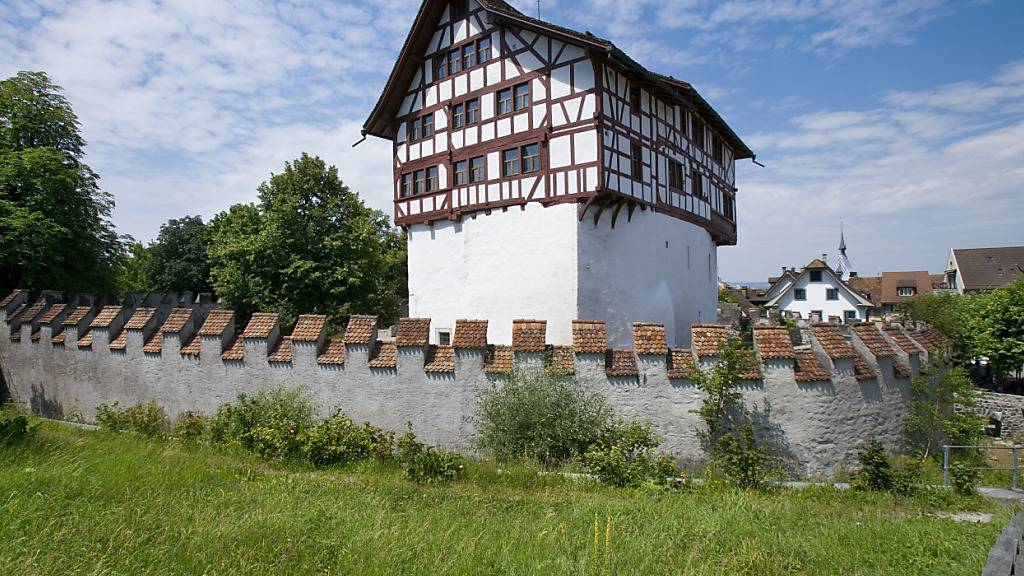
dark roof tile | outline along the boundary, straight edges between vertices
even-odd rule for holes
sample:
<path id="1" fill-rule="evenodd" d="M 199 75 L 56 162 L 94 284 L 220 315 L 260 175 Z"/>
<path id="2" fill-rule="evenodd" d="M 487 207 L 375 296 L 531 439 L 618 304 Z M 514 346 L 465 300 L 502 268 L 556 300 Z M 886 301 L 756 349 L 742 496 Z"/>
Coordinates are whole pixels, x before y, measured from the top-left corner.
<path id="1" fill-rule="evenodd" d="M 633 349 L 611 349 L 606 352 L 606 375 L 613 377 L 621 377 L 638 376 L 638 370 L 635 355 Z"/>
<path id="2" fill-rule="evenodd" d="M 268 354 L 267 361 L 274 363 L 287 363 L 292 361 L 293 357 L 293 346 L 292 339 L 287 336 L 279 339 L 273 350 Z"/>
<path id="3" fill-rule="evenodd" d="M 667 374 L 670 379 L 690 379 L 695 369 L 692 350 L 685 348 L 683 349 L 672 349 L 668 357 L 668 365 Z"/>
<path id="4" fill-rule="evenodd" d="M 859 337 L 861 341 L 876 358 L 881 357 L 893 357 L 893 349 L 875 324 L 871 323 L 857 323 L 852 328 L 853 332 Z"/>

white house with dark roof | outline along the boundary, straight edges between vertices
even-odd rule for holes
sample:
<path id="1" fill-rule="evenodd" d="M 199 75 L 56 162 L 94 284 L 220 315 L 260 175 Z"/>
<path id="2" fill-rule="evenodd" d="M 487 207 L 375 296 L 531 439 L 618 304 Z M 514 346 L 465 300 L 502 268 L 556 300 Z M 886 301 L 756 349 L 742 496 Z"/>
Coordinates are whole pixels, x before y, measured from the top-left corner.
<path id="1" fill-rule="evenodd" d="M 363 133 L 393 141 L 395 221 L 409 236 L 409 315 L 434 318 L 431 343 L 447 343 L 457 318 L 490 319 L 489 342 L 510 343 L 512 319 L 547 319 L 550 343 L 570 344 L 572 319 L 606 320 L 610 346 L 629 345 L 631 322 L 664 322 L 671 345 L 688 346 L 691 324 L 715 321 L 717 298 L 717 247 L 736 244 L 735 161 L 755 155 L 689 83 L 648 71 L 608 41 L 529 17 L 500 0 L 425 0 L 421 7 L 381 96 L 364 125 Z"/>
<path id="2" fill-rule="evenodd" d="M 825 322 L 839 320 L 846 322 L 866 321 L 873 304 L 859 294 L 832 269 L 826 264 L 824 255 L 822 259 L 814 259 L 799 272 L 794 269 L 786 270 L 772 286 L 766 295 L 767 301 L 764 308 L 777 310 L 782 314 Z"/>
<path id="3" fill-rule="evenodd" d="M 1011 247 L 1002 247 L 967 249 L 950 249 L 945 272 L 945 282 L 948 288 L 961 294 L 999 288 L 1024 276 L 1024 246 L 1015 246 Z"/>

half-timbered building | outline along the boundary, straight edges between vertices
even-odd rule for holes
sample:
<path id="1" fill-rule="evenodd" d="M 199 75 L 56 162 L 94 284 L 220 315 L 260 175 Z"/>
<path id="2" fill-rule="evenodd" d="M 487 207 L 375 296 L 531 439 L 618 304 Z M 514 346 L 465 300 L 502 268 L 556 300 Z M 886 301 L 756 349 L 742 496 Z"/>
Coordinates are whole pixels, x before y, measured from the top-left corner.
<path id="1" fill-rule="evenodd" d="M 689 83 L 648 71 L 607 40 L 528 17 L 501 0 L 424 0 L 385 88 L 365 124 L 363 133 L 394 141 L 394 218 L 408 233 L 410 315 L 434 318 L 432 342 L 445 344 L 458 317 L 491 319 L 490 342 L 511 341 L 511 319 L 536 317 L 548 320 L 550 342 L 569 343 L 572 318 L 606 320 L 610 345 L 629 342 L 631 322 L 663 322 L 674 345 L 689 345 L 690 324 L 715 321 L 717 298 L 717 246 L 736 244 L 735 160 L 754 157 L 751 151 Z"/>

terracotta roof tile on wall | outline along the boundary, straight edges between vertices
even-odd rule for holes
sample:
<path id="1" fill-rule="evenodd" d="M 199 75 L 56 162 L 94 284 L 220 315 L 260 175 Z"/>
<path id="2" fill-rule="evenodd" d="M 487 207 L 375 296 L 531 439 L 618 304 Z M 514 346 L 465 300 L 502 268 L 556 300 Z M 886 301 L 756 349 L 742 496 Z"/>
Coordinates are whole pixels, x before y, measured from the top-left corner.
<path id="1" fill-rule="evenodd" d="M 55 345 L 63 345 L 66 337 L 66 333 L 62 331 L 62 332 L 51 338 L 51 343 Z"/>
<path id="2" fill-rule="evenodd" d="M 897 345 L 904 353 L 911 354 L 919 354 L 920 350 L 912 340 L 905 334 L 901 328 L 895 327 L 886 327 L 886 333 L 895 341 Z"/>
<path id="3" fill-rule="evenodd" d="M 487 340 L 488 320 L 474 320 L 462 319 L 456 321 L 453 343 L 455 348 L 473 348 L 482 349 L 487 347 Z"/>
<path id="4" fill-rule="evenodd" d="M 542 320 L 533 320 L 519 319 L 513 321 L 512 345 L 514 350 L 520 352 L 543 352 L 546 348 L 546 321 Z"/>
<path id="5" fill-rule="evenodd" d="M 123 328 L 128 329 L 140 330 L 144 329 L 146 324 L 153 318 L 156 312 L 156 308 L 138 308 L 133 313 L 131 317 Z"/>
<path id="6" fill-rule="evenodd" d="M 41 299 L 36 302 L 23 313 L 20 319 L 24 323 L 29 323 L 36 319 L 44 310 L 46 306 L 46 302 L 45 299 Z"/>
<path id="7" fill-rule="evenodd" d="M 226 310 L 212 310 L 208 315 L 198 333 L 201 336 L 221 336 L 226 328 L 234 322 L 234 315 L 232 311 Z"/>
<path id="8" fill-rule="evenodd" d="M 813 324 L 811 328 L 812 335 L 818 340 L 827 355 L 833 359 L 854 358 L 859 357 L 854 349 L 845 339 L 839 326 L 830 324 Z"/>
<path id="9" fill-rule="evenodd" d="M 572 346 L 552 346 L 549 351 L 548 364 L 547 368 L 550 373 L 557 375 L 569 375 L 575 372 L 574 352 Z"/>
<path id="10" fill-rule="evenodd" d="M 377 316 L 367 315 L 352 315 L 350 317 L 344 337 L 345 342 L 349 344 L 369 344 L 372 340 L 377 323 Z"/>
<path id="11" fill-rule="evenodd" d="M 327 319 L 326 315 L 318 315 L 308 314 L 299 316 L 291 335 L 292 342 L 317 342 L 324 332 Z"/>
<path id="12" fill-rule="evenodd" d="M 41 340 L 41 330 L 37 330 L 32 333 L 30 338 L 32 342 L 37 342 Z"/>
<path id="13" fill-rule="evenodd" d="M 345 362 L 345 343 L 343 339 L 330 339 L 323 352 L 318 356 L 317 360 L 318 364 L 327 365 L 343 365 Z"/>
<path id="14" fill-rule="evenodd" d="M 201 339 L 199 334 L 196 334 L 186 343 L 180 348 L 180 354 L 183 356 L 199 357 L 201 349 Z"/>
<path id="15" fill-rule="evenodd" d="M 123 351 L 126 349 L 127 333 L 127 329 L 122 329 L 120 332 L 108 345 L 111 350 L 118 350 Z"/>
<path id="16" fill-rule="evenodd" d="M 455 373 L 455 354 L 454 347 L 450 345 L 439 345 L 437 346 L 431 346 L 427 355 L 427 360 L 424 367 L 425 372 L 430 373 Z"/>
<path id="17" fill-rule="evenodd" d="M 795 351 L 787 328 L 779 326 L 780 327 L 756 327 L 753 331 L 753 336 L 757 350 L 762 359 L 790 359 L 795 358 Z"/>
<path id="18" fill-rule="evenodd" d="M 428 346 L 430 329 L 430 318 L 400 318 L 398 322 L 396 337 L 395 342 L 397 346 Z"/>
<path id="19" fill-rule="evenodd" d="M 80 348 L 88 348 L 92 346 L 93 342 L 93 334 L 91 330 L 88 330 L 83 336 L 78 339 L 77 346 Z"/>
<path id="20" fill-rule="evenodd" d="M 123 308 L 120 306 L 113 305 L 103 307 L 97 315 L 95 316 L 90 325 L 91 328 L 109 328 L 115 319 L 121 312 Z"/>
<path id="21" fill-rule="evenodd" d="M 614 377 L 625 377 L 638 375 L 638 371 L 634 351 L 630 349 L 611 349 L 606 352 L 606 375 Z"/>
<path id="22" fill-rule="evenodd" d="M 691 349 L 672 349 L 668 357 L 668 367 L 667 371 L 669 379 L 689 379 L 693 375 L 695 368 L 692 351 Z"/>
<path id="23" fill-rule="evenodd" d="M 22 312 L 26 310 L 27 304 L 23 303 L 16 307 L 12 313 L 7 316 L 8 322 L 9 322 L 17 318 Z"/>
<path id="24" fill-rule="evenodd" d="M 698 357 L 703 357 L 718 356 L 720 345 L 727 342 L 728 336 L 725 326 L 719 325 L 694 324 L 691 329 L 693 347 L 696 351 Z"/>
<path id="25" fill-rule="evenodd" d="M 293 344 L 291 338 L 287 336 L 280 339 L 273 350 L 269 353 L 267 358 L 268 362 L 281 363 L 291 362 L 293 357 L 292 353 L 293 349 Z"/>
<path id="26" fill-rule="evenodd" d="M 872 354 L 876 357 L 893 357 L 893 351 L 891 347 L 876 325 L 872 323 L 858 323 L 853 326 L 852 329 Z"/>
<path id="27" fill-rule="evenodd" d="M 21 294 L 25 290 L 19 289 L 15 289 L 9 294 L 0 301 L 0 308 L 8 306 L 17 296 Z"/>
<path id="28" fill-rule="evenodd" d="M 514 354 L 512 347 L 505 345 L 496 345 L 491 349 L 484 367 L 485 373 L 492 374 L 511 374 L 513 370 Z"/>
<path id="29" fill-rule="evenodd" d="M 911 372 L 908 366 L 906 366 L 902 363 L 895 360 L 893 364 L 894 370 L 894 375 L 899 378 L 903 379 L 911 377 Z"/>
<path id="30" fill-rule="evenodd" d="M 236 336 L 228 347 L 223 351 L 221 356 L 223 361 L 240 361 L 244 360 L 245 353 L 244 340 L 243 336 Z"/>
<path id="31" fill-rule="evenodd" d="M 855 379 L 859 381 L 874 379 L 876 376 L 867 361 L 858 354 L 854 358 Z"/>
<path id="32" fill-rule="evenodd" d="M 930 348 L 941 347 L 948 345 L 949 341 L 941 331 L 934 327 L 928 326 L 922 330 L 911 334 L 911 337 Z"/>
<path id="33" fill-rule="evenodd" d="M 147 354 L 158 354 L 162 352 L 163 333 L 161 329 L 160 331 L 155 331 L 144 345 L 142 351 Z"/>
<path id="34" fill-rule="evenodd" d="M 664 325 L 651 323 L 634 323 L 632 327 L 635 352 L 641 355 L 658 355 L 663 356 L 668 353 L 668 349 Z"/>
<path id="35" fill-rule="evenodd" d="M 754 364 L 751 368 L 746 371 L 739 376 L 741 380 L 760 380 L 762 377 L 761 364 Z"/>
<path id="36" fill-rule="evenodd" d="M 264 313 L 258 312 L 253 314 L 242 335 L 243 338 L 260 339 L 266 339 L 277 325 L 279 316 L 277 313 Z"/>
<path id="37" fill-rule="evenodd" d="M 573 347 L 576 352 L 581 353 L 605 353 L 606 349 L 606 326 L 604 321 L 593 321 L 577 320 L 572 323 L 573 337 Z"/>
<path id="38" fill-rule="evenodd" d="M 40 318 L 40 323 L 46 325 L 52 324 L 53 321 L 66 309 L 67 305 L 63 303 L 56 303 Z"/>
<path id="39" fill-rule="evenodd" d="M 65 319 L 62 326 L 74 326 L 78 324 L 88 315 L 92 308 L 88 306 L 81 306 L 74 309 Z"/>
<path id="40" fill-rule="evenodd" d="M 377 342 L 374 353 L 368 363 L 369 368 L 382 369 L 397 368 L 397 347 L 395 342 Z"/>
<path id="41" fill-rule="evenodd" d="M 823 367 L 812 350 L 808 349 L 795 350 L 794 374 L 797 382 L 823 382 L 831 380 L 830 372 Z"/>
<path id="42" fill-rule="evenodd" d="M 159 331 L 161 333 L 177 333 L 182 331 L 187 323 L 192 318 L 193 310 L 190 308 L 174 308 L 170 313 L 162 325 Z"/>

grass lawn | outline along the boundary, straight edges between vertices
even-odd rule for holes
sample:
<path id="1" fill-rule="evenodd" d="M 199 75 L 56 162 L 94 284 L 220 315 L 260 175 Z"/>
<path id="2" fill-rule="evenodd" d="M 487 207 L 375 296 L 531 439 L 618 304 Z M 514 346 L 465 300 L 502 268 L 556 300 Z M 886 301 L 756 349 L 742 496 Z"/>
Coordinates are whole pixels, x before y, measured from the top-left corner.
<path id="1" fill-rule="evenodd" d="M 757 494 L 713 486 L 684 491 L 614 490 L 558 477 L 523 474 L 496 475 L 484 465 L 474 465 L 470 481 L 448 486 L 418 486 L 404 479 L 399 471 L 379 468 L 317 471 L 262 462 L 250 456 L 168 442 L 148 442 L 132 435 L 79 430 L 45 422 L 32 442 L 0 449 L 0 574 L 496 574 L 650 574 L 965 575 L 981 573 L 988 550 L 1014 510 L 980 499 L 904 498 L 829 489 L 783 490 Z M 987 524 L 956 523 L 933 514 L 951 510 L 986 511 L 996 516 Z"/>

